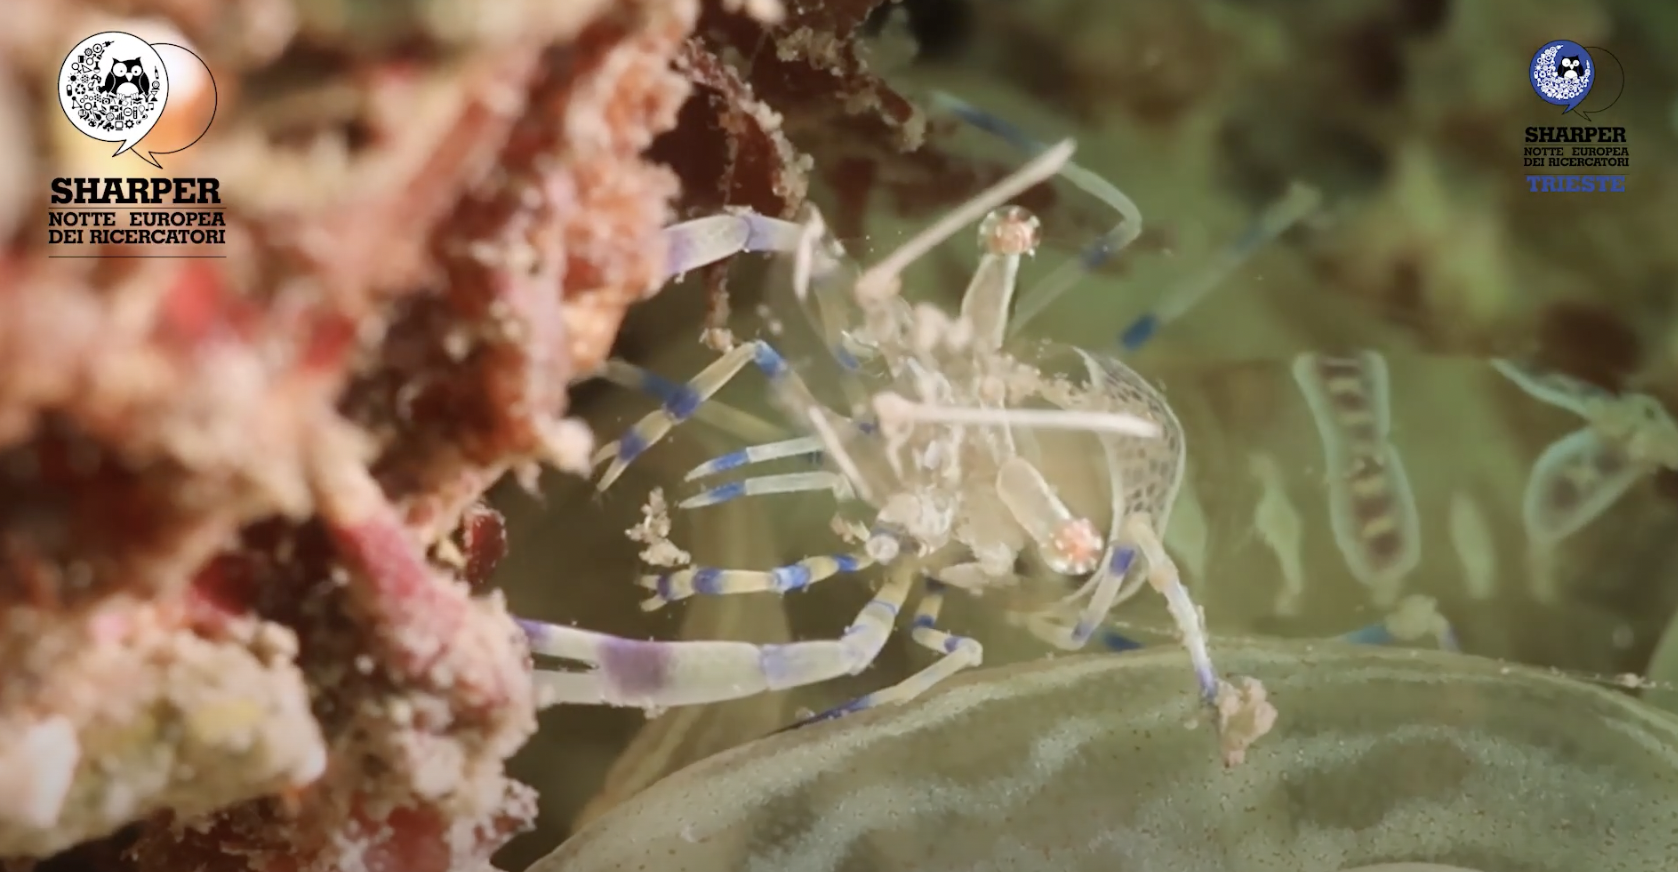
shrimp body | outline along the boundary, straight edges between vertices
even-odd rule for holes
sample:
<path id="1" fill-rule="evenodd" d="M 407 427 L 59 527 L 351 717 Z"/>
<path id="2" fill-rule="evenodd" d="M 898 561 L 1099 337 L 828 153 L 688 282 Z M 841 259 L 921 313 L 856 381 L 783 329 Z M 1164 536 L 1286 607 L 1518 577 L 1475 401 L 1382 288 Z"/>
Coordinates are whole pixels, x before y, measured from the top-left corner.
<path id="1" fill-rule="evenodd" d="M 849 407 L 842 412 L 818 399 L 795 367 L 765 340 L 739 343 L 682 386 L 616 361 L 606 375 L 659 396 L 663 404 L 597 453 L 603 490 L 637 457 L 690 417 L 727 421 L 738 416 L 710 399 L 733 376 L 754 367 L 796 435 L 716 457 L 688 473 L 690 481 L 793 455 L 820 457 L 820 470 L 751 476 L 711 486 L 677 504 L 693 510 L 742 497 L 824 491 L 836 501 L 836 527 L 854 548 L 766 570 L 690 567 L 644 576 L 649 610 L 692 596 L 795 591 L 837 576 L 879 571 L 878 589 L 841 638 L 768 646 L 719 641 L 637 642 L 539 622 L 525 622 L 535 652 L 590 664 L 591 672 L 539 671 L 556 699 L 654 708 L 734 698 L 857 674 L 875 660 L 914 590 L 920 589 L 910 629 L 912 639 L 940 657 L 910 678 L 827 713 L 833 715 L 908 699 L 983 658 L 979 642 L 941 629 L 938 618 L 946 591 L 1015 587 L 1026 577 L 1060 579 L 1057 600 L 1023 609 L 1017 621 L 1054 646 L 1075 650 L 1090 641 L 1112 607 L 1148 583 L 1165 596 L 1207 705 L 1220 686 L 1207 651 L 1203 622 L 1159 536 L 1181 482 L 1185 447 L 1181 428 L 1165 399 L 1134 371 L 1111 357 L 1054 344 L 1009 342 L 1009 317 L 1021 264 L 1039 245 L 1038 219 L 1006 200 L 1067 166 L 1071 143 L 1062 143 L 962 206 L 872 269 L 856 271 L 814 221 L 784 222 L 749 213 L 714 216 L 672 228 L 673 274 L 742 249 L 782 251 L 793 257 L 795 289 L 840 368 Z M 965 224 L 977 220 L 980 259 L 956 315 L 907 303 L 897 292 L 902 267 Z M 1113 239 L 1133 240 L 1141 218 L 1126 198 Z"/>
<path id="2" fill-rule="evenodd" d="M 764 646 L 719 641 L 637 642 L 534 621 L 525 626 L 535 652 L 587 663 L 591 671 L 539 671 L 557 700 L 654 707 L 732 699 L 857 674 L 874 662 L 914 590 L 920 593 L 910 624 L 911 638 L 940 659 L 900 683 L 827 712 L 834 715 L 910 698 L 983 658 L 980 643 L 938 626 L 943 597 L 952 588 L 972 593 L 1047 585 L 1052 597 L 1010 597 L 1008 616 L 1040 638 L 1066 651 L 1086 646 L 1115 606 L 1147 585 L 1164 597 L 1205 706 L 1217 708 L 1242 693 L 1218 677 L 1208 653 L 1204 623 L 1162 541 L 1184 475 L 1184 432 L 1165 397 L 1137 373 L 1109 354 L 1049 343 L 1020 343 L 1012 335 L 1088 273 L 1141 236 L 1142 213 L 1117 187 L 1070 162 L 1072 142 L 1044 147 L 1005 123 L 945 94 L 937 102 L 965 120 L 1036 155 L 1023 167 L 931 224 L 882 261 L 856 270 L 812 210 L 798 223 L 740 211 L 687 221 L 668 229 L 671 276 L 746 250 L 790 255 L 793 288 L 837 368 L 844 403 L 822 402 L 796 367 L 765 340 L 737 344 L 685 384 L 677 385 L 618 360 L 607 365 L 606 378 L 658 397 L 662 405 L 596 454 L 602 491 L 677 424 L 695 417 L 730 430 L 752 445 L 709 460 L 687 473 L 689 482 L 788 457 L 819 458 L 820 470 L 754 475 L 715 484 L 677 504 L 688 511 L 744 497 L 824 492 L 836 501 L 834 527 L 852 548 L 765 570 L 691 567 L 644 576 L 648 610 L 691 596 L 795 591 L 840 575 L 878 572 L 875 594 L 840 638 Z M 1020 269 L 1040 243 L 1038 218 L 1007 201 L 1056 174 L 1112 207 L 1121 217 L 1110 231 L 1014 300 Z M 1131 351 L 1192 306 L 1259 248 L 1317 208 L 1316 191 L 1296 185 L 1197 277 L 1123 331 L 1118 346 Z M 980 258 L 955 314 L 908 302 L 899 293 L 903 270 L 949 237 L 976 223 Z M 764 442 L 749 416 L 711 400 L 726 382 L 750 367 L 760 372 L 793 434 Z"/>

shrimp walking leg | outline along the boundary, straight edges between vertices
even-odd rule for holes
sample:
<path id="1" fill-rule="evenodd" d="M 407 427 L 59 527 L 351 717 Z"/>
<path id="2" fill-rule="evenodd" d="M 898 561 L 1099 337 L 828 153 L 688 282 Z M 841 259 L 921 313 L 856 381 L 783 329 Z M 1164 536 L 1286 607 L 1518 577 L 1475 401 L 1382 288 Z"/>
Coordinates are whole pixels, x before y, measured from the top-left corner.
<path id="1" fill-rule="evenodd" d="M 878 657 L 908 596 L 915 575 L 906 567 L 899 567 L 889 576 L 886 584 L 861 610 L 842 638 L 767 645 L 720 641 L 638 641 L 575 628 L 532 621 L 520 621 L 533 653 L 582 664 L 586 671 L 539 668 L 534 675 L 548 703 L 592 704 L 653 709 L 718 702 L 813 684 L 860 672 Z"/>
<path id="2" fill-rule="evenodd" d="M 756 214 L 745 209 L 685 221 L 665 228 L 664 233 L 667 249 L 666 275 L 672 279 L 692 270 L 740 253 L 792 253 L 798 250 L 805 233 L 805 225 Z"/>
<path id="3" fill-rule="evenodd" d="M 684 481 L 690 481 L 753 464 L 790 457 L 805 456 L 819 458 L 824 449 L 821 440 L 815 437 L 795 437 L 795 438 L 757 444 L 712 458 L 690 470 L 684 477 Z"/>
<path id="4" fill-rule="evenodd" d="M 939 629 L 936 625 L 947 587 L 939 582 L 928 579 L 923 597 L 918 604 L 910 637 L 918 644 L 939 654 L 938 660 L 895 685 L 863 696 L 809 719 L 806 723 L 829 719 L 883 705 L 910 701 L 961 670 L 981 665 L 983 655 L 982 646 L 975 640 Z"/>
<path id="5" fill-rule="evenodd" d="M 847 498 L 852 492 L 847 481 L 838 474 L 822 471 L 755 476 L 714 486 L 681 501 L 677 507 L 681 509 L 693 509 L 717 505 L 741 498 L 760 495 L 827 491 L 842 499 Z"/>
<path id="6" fill-rule="evenodd" d="M 1193 601 L 1182 583 L 1175 564 L 1166 552 L 1162 540 L 1153 526 L 1143 515 L 1130 515 L 1122 526 L 1124 538 L 1136 545 L 1145 563 L 1148 583 L 1165 598 L 1167 606 L 1180 635 L 1180 642 L 1189 654 L 1203 698 L 1210 704 L 1217 697 L 1219 680 L 1211 660 L 1202 612 Z"/>
<path id="7" fill-rule="evenodd" d="M 672 602 L 696 595 L 723 595 L 760 592 L 788 593 L 840 574 L 854 573 L 872 565 L 874 561 L 865 553 L 809 557 L 788 565 L 768 570 L 748 570 L 695 567 L 673 572 L 643 576 L 639 583 L 641 587 L 654 591 L 654 595 L 642 603 L 643 609 L 650 611 Z"/>
<path id="8" fill-rule="evenodd" d="M 700 407 L 749 364 L 754 365 L 772 381 L 798 382 L 798 376 L 790 370 L 781 356 L 765 342 L 755 341 L 738 345 L 708 366 L 687 383 L 669 390 L 660 408 L 644 416 L 621 437 L 601 447 L 591 461 L 596 465 L 611 460 L 596 487 L 603 491 L 616 481 L 631 462 L 667 435 L 674 426 L 695 416 Z M 800 393 L 808 394 L 799 384 Z"/>
<path id="9" fill-rule="evenodd" d="M 693 419 L 707 424 L 735 438 L 748 443 L 771 442 L 782 439 L 788 435 L 783 427 L 712 399 L 694 409 Z M 681 393 L 687 385 L 669 379 L 654 372 L 619 359 L 612 359 L 598 372 L 598 377 L 617 385 L 642 393 L 666 404 L 681 402 Z"/>

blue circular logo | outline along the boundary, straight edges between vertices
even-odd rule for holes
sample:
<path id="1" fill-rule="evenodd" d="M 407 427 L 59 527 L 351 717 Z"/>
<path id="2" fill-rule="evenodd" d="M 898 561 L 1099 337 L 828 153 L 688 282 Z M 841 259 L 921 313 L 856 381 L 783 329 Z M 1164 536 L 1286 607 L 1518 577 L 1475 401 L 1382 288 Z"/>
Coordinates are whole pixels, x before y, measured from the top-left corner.
<path id="1" fill-rule="evenodd" d="M 1529 71 L 1530 81 L 1536 94 L 1546 102 L 1563 107 L 1563 114 L 1576 108 L 1588 95 L 1595 77 L 1596 67 L 1586 49 L 1577 43 L 1569 40 L 1556 40 L 1545 44 L 1534 54 Z"/>

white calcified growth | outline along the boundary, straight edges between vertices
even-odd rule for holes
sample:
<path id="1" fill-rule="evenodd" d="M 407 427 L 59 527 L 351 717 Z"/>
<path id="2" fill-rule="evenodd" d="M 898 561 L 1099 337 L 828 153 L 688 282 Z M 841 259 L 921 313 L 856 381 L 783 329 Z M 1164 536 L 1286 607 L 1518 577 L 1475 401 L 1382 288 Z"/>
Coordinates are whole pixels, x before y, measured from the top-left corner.
<path id="1" fill-rule="evenodd" d="M 1489 600 L 1496 595 L 1497 577 L 1496 552 L 1487 522 L 1477 503 L 1464 492 L 1459 491 L 1452 494 L 1449 509 L 1449 528 L 1453 547 L 1462 565 L 1465 588 L 1471 598 L 1478 601 Z"/>
<path id="2" fill-rule="evenodd" d="M 684 566 L 691 562 L 691 555 L 669 540 L 672 524 L 669 509 L 661 488 L 655 488 L 648 494 L 648 499 L 642 510 L 643 518 L 637 525 L 626 531 L 627 538 L 646 546 L 639 556 L 642 561 L 653 566 L 675 567 Z"/>
<path id="3" fill-rule="evenodd" d="M 1237 685 L 1226 681 L 1220 682 L 1216 705 L 1219 721 L 1219 736 L 1225 767 L 1234 767 L 1242 764 L 1250 747 L 1275 727 L 1279 711 L 1268 701 L 1268 694 L 1261 682 L 1251 677 L 1243 677 Z"/>

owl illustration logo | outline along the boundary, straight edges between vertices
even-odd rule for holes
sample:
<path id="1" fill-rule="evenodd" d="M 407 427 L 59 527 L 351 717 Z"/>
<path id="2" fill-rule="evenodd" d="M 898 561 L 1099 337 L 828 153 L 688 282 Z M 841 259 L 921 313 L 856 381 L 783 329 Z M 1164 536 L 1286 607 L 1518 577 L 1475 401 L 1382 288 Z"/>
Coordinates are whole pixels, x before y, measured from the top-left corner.
<path id="1" fill-rule="evenodd" d="M 163 114 L 170 92 L 170 72 L 156 46 L 124 31 L 107 31 L 85 38 L 72 49 L 61 65 L 58 86 L 59 103 L 69 122 L 83 134 L 97 140 L 121 144 L 117 154 L 131 149 L 152 130 Z"/>
<path id="2" fill-rule="evenodd" d="M 114 60 L 100 88 L 100 92 L 126 97 L 143 97 L 150 93 L 150 80 L 143 67 L 142 60 L 138 58 L 124 60 Z"/>
<path id="3" fill-rule="evenodd" d="M 1595 79 L 1596 67 L 1590 52 L 1577 42 L 1566 40 L 1553 40 L 1539 48 L 1529 65 L 1528 72 L 1530 84 L 1539 98 L 1548 103 L 1561 107 L 1564 114 L 1577 108 L 1589 94 Z"/>
<path id="4" fill-rule="evenodd" d="M 86 37 L 72 47 L 61 63 L 56 87 L 59 104 L 68 123 L 90 139 L 119 144 L 112 157 L 128 152 L 160 170 L 159 155 L 174 155 L 198 142 L 207 132 L 215 117 L 218 96 L 209 66 L 190 46 L 172 42 L 149 42 L 124 31 L 105 31 Z M 171 93 L 185 95 L 171 107 Z M 166 110 L 172 112 L 169 123 L 162 124 Z"/>

